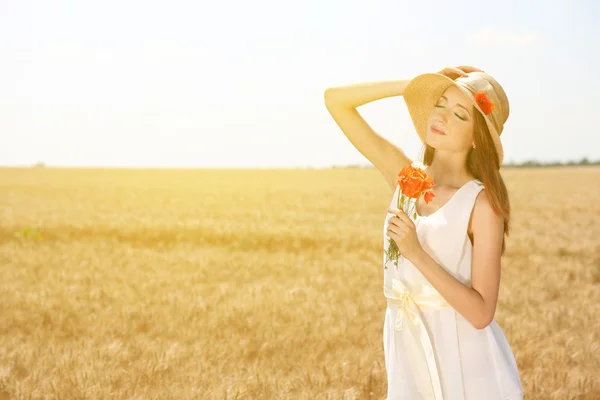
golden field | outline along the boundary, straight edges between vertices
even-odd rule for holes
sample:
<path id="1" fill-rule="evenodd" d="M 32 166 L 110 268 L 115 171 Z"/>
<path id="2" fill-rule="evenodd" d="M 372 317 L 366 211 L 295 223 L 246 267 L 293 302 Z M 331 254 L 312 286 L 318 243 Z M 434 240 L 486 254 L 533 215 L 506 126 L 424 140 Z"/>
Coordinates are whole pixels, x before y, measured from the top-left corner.
<path id="1" fill-rule="evenodd" d="M 383 399 L 386 392 L 382 331 L 386 304 L 382 287 L 383 224 L 392 192 L 376 169 L 282 170 L 157 170 L 2 168 L 0 172 L 0 399 Z M 495 318 L 514 350 L 527 399 L 599 399 L 600 391 L 600 166 L 501 170 L 511 195 L 512 228 L 504 258 L 500 296 Z"/>

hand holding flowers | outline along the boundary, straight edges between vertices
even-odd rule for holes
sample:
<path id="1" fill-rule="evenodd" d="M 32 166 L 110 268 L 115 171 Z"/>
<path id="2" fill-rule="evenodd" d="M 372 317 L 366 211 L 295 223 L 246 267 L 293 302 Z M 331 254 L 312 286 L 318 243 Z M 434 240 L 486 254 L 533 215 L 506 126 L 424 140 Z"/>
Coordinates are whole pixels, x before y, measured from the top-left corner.
<path id="1" fill-rule="evenodd" d="M 417 219 L 416 206 L 417 200 L 424 195 L 425 202 L 429 203 L 435 196 L 431 190 L 435 185 L 433 179 L 427 175 L 423 169 L 407 165 L 402 170 L 398 175 L 398 182 L 401 192 L 399 196 L 397 208 L 389 208 L 388 212 L 396 215 L 388 219 L 388 225 L 386 234 L 389 238 L 389 245 L 386 253 L 386 259 L 384 263 L 384 269 L 387 269 L 387 262 L 392 259 L 398 268 L 398 261 L 400 257 L 404 257 L 410 260 L 422 250 L 416 231 L 416 227 L 413 221 Z"/>

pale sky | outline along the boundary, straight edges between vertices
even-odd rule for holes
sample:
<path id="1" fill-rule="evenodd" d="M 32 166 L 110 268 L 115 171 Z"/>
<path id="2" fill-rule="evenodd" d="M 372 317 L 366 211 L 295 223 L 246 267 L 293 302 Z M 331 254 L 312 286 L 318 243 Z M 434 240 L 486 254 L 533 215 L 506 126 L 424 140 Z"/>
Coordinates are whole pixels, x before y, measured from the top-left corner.
<path id="1" fill-rule="evenodd" d="M 323 102 L 323 91 L 329 86 L 387 79 L 404 79 L 449 65 L 472 64 L 494 76 L 504 87 L 512 110 L 501 137 L 507 162 L 600 159 L 600 7 L 597 1 L 399 1 L 308 0 L 295 2 L 277 0 L 229 1 L 54 0 L 50 1 L 0 0 L 0 166 L 24 166 L 44 161 L 48 166 L 172 167 L 325 167 L 335 165 L 370 164 L 345 137 L 328 113 Z M 368 103 L 358 109 L 376 131 L 403 148 L 411 158 L 418 158 L 421 146 L 401 96 Z"/>

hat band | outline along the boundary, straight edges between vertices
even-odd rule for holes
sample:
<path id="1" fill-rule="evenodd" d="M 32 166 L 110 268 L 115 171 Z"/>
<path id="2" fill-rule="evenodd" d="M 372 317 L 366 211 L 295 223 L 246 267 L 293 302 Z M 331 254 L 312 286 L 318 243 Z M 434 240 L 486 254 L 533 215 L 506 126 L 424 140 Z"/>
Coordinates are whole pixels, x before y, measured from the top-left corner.
<path id="1" fill-rule="evenodd" d="M 462 80 L 457 80 L 454 82 L 458 85 L 463 87 L 468 90 L 471 94 L 471 101 L 476 105 L 479 110 L 482 109 L 477 105 L 477 101 L 474 99 L 474 95 L 477 91 L 482 90 L 487 94 L 492 94 L 492 102 L 495 104 L 499 104 L 498 99 L 492 85 L 486 81 L 487 87 L 483 89 L 478 89 L 466 82 Z M 501 122 L 498 118 L 499 112 L 499 107 L 495 107 L 494 111 L 488 114 L 482 113 L 483 117 L 490 120 L 489 121 L 493 127 L 497 135 L 500 136 L 503 129 L 503 126 Z"/>

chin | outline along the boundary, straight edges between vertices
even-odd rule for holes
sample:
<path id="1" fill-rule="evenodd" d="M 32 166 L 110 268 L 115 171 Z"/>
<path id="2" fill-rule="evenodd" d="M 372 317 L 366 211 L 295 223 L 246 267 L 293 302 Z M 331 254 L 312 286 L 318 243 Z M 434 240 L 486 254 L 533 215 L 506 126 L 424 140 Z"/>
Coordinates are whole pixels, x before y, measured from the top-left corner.
<path id="1" fill-rule="evenodd" d="M 438 140 L 444 136 L 442 136 L 432 133 L 428 133 L 427 140 L 429 142 L 436 143 L 437 141 Z"/>

